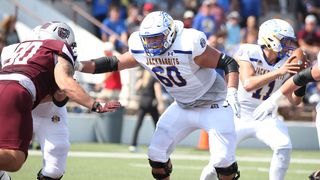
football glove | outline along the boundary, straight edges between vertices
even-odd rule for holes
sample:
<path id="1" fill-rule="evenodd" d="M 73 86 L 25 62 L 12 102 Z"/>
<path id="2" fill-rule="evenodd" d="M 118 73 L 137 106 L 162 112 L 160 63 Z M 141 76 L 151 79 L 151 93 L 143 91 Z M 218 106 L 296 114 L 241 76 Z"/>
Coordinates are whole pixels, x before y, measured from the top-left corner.
<path id="1" fill-rule="evenodd" d="M 109 112 L 113 112 L 120 108 L 121 106 L 120 102 L 114 101 L 107 102 L 103 103 L 104 102 L 99 102 L 95 101 L 92 106 L 91 111 L 93 111 L 99 113 Z"/>
<path id="2" fill-rule="evenodd" d="M 274 93 L 266 100 L 259 105 L 254 111 L 253 114 L 253 118 L 256 120 L 260 120 L 260 121 L 264 120 L 267 116 L 275 117 L 277 114 L 278 106 L 277 102 L 282 96 L 283 95 L 280 89 Z"/>
<path id="3" fill-rule="evenodd" d="M 229 104 L 233 110 L 235 116 L 239 118 L 240 118 L 240 105 L 238 101 L 237 94 L 237 89 L 233 87 L 232 88 L 228 88 L 227 93 L 226 99 L 223 104 L 223 107 L 227 107 Z"/>

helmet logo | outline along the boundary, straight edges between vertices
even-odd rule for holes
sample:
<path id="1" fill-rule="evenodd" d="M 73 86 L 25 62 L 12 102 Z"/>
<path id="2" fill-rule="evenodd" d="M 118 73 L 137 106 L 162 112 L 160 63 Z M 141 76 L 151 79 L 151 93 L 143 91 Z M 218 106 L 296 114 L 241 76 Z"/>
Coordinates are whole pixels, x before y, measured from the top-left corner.
<path id="1" fill-rule="evenodd" d="M 67 29 L 60 27 L 58 29 L 58 35 L 61 39 L 65 39 L 69 38 L 70 34 L 70 31 Z"/>

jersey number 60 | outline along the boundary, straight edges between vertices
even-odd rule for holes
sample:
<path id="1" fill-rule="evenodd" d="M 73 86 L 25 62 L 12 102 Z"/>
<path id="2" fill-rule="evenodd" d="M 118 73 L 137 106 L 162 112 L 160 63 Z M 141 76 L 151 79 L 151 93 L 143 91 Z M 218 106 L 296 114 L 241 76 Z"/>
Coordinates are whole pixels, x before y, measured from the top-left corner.
<path id="1" fill-rule="evenodd" d="M 152 70 L 155 74 L 161 83 L 169 87 L 173 87 L 174 84 L 180 87 L 184 86 L 187 84 L 186 80 L 182 77 L 180 72 L 178 71 L 177 67 L 173 66 L 170 66 L 166 67 L 166 71 L 167 75 L 166 76 L 162 75 L 165 73 L 165 69 L 162 67 L 156 66 L 158 67 L 153 67 Z M 176 78 L 175 79 L 173 75 L 175 75 Z"/>

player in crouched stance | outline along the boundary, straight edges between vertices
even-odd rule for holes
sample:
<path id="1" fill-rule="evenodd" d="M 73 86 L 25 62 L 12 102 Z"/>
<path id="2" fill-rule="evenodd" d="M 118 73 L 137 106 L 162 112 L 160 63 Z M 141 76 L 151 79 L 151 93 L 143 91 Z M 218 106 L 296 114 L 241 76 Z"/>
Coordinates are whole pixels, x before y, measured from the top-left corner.
<path id="1" fill-rule="evenodd" d="M 139 32 L 132 33 L 129 39 L 129 52 L 123 54 L 116 57 L 105 57 L 85 62 L 81 61 L 81 65 L 80 69 L 84 72 L 95 73 L 100 73 L 108 71 L 115 71 L 138 66 L 139 64 L 151 73 L 154 77 L 158 79 L 175 100 L 160 117 L 155 131 L 150 144 L 148 153 L 149 163 L 152 168 L 152 174 L 155 179 L 168 180 L 173 168 L 172 164 L 170 160 L 170 156 L 179 142 L 192 132 L 198 129 L 205 129 L 209 135 L 210 152 L 211 156 L 208 169 L 212 174 L 217 175 L 219 179 L 224 180 L 239 179 L 238 168 L 235 157 L 236 137 L 234 125 L 232 107 L 237 115 L 238 113 L 237 90 L 238 82 L 238 65 L 234 59 L 206 45 L 206 36 L 202 32 L 192 29 L 184 29 L 182 22 L 173 20 L 171 16 L 165 12 L 161 11 L 156 11 L 147 15 L 141 24 Z M 220 68 L 224 69 L 228 81 L 227 85 L 222 77 L 217 74 L 214 68 Z M 227 98 L 228 104 L 223 104 Z"/>
<path id="2" fill-rule="evenodd" d="M 116 102 L 101 103 L 96 101 L 86 93 L 82 87 L 73 79 L 74 70 L 77 63 L 75 49 L 76 45 L 72 29 L 64 23 L 58 22 L 49 22 L 39 27 L 39 38 L 27 41 L 4 48 L 3 52 L 9 52 L 6 57 L 2 57 L 3 68 L 0 72 L 0 87 L 1 91 L 0 96 L 1 102 L 0 123 L 4 125 L 4 130 L 0 132 L 0 178 L 3 170 L 13 172 L 19 170 L 26 159 L 29 144 L 32 137 L 32 116 L 35 118 L 34 123 L 35 132 L 40 142 L 44 160 L 43 170 L 38 173 L 37 179 L 42 180 L 48 180 L 61 179 L 64 172 L 67 154 L 69 149 L 68 132 L 66 125 L 66 109 L 63 107 L 69 98 L 82 105 L 98 113 L 114 111 L 120 107 L 120 103 Z M 35 111 L 31 113 L 32 109 L 39 107 Z M 50 101 L 50 102 L 39 105 L 42 102 Z M 56 126 L 50 124 L 56 122 Z"/>

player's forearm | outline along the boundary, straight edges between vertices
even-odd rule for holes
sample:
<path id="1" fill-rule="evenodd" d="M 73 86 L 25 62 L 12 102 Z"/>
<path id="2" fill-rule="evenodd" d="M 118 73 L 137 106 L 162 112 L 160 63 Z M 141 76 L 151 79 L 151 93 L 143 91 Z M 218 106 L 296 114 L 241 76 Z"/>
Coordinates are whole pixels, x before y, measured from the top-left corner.
<path id="1" fill-rule="evenodd" d="M 230 88 L 232 87 L 237 89 L 238 88 L 239 78 L 239 73 L 237 72 L 231 72 L 226 75 L 227 87 Z"/>
<path id="2" fill-rule="evenodd" d="M 65 78 L 63 82 L 59 81 L 61 82 L 58 84 L 59 87 L 65 94 L 67 96 L 72 100 L 77 103 L 88 108 L 89 109 L 91 109 L 94 102 L 94 99 L 86 93 L 86 91 L 72 78 Z"/>
<path id="3" fill-rule="evenodd" d="M 268 84 L 272 81 L 278 78 L 279 76 L 278 72 L 272 71 L 271 72 L 261 75 L 252 76 L 244 80 L 243 85 L 247 92 L 252 91 L 260 88 Z"/>

